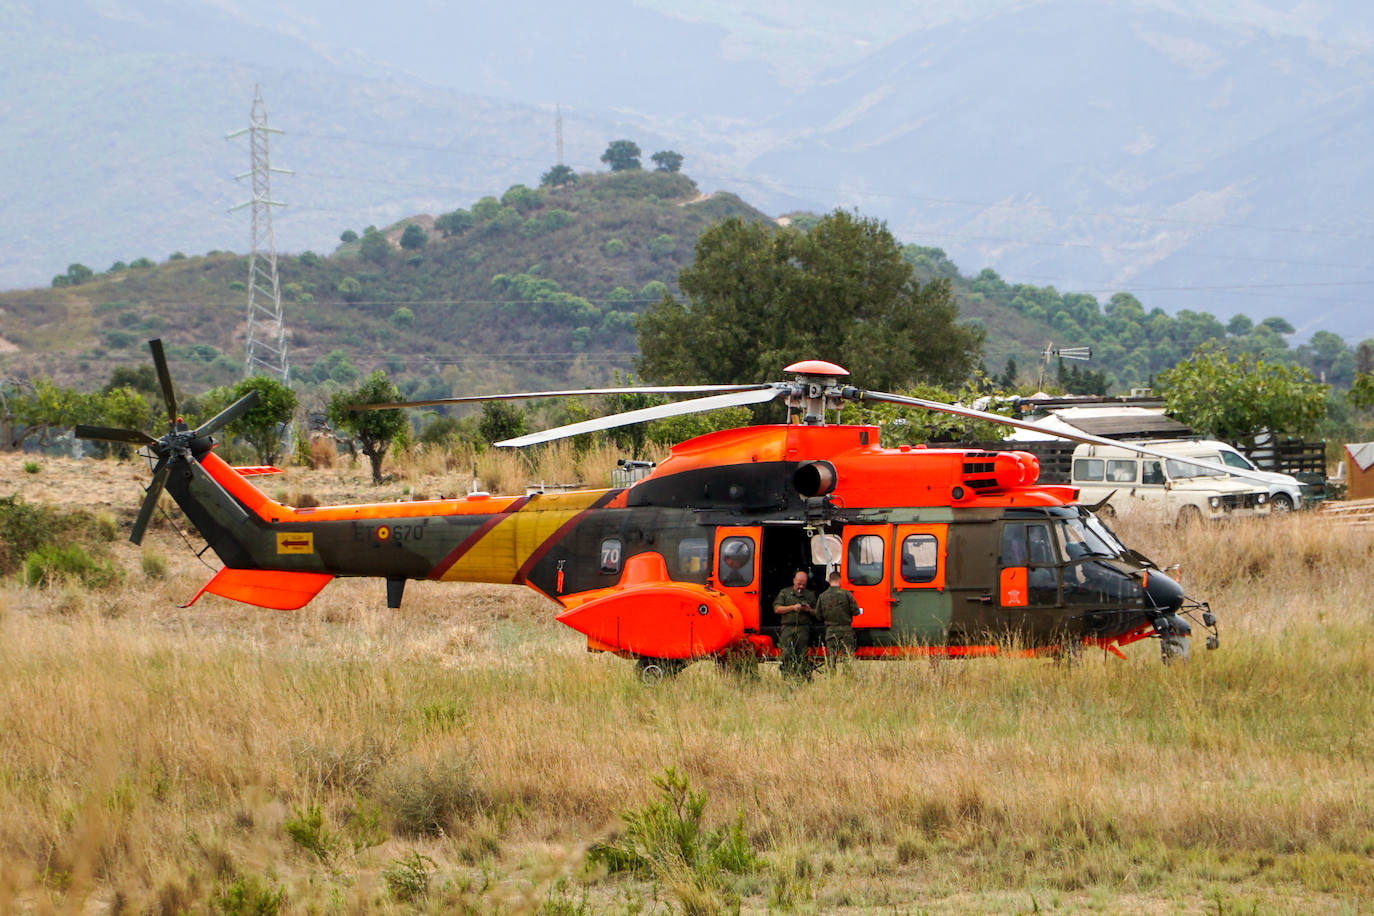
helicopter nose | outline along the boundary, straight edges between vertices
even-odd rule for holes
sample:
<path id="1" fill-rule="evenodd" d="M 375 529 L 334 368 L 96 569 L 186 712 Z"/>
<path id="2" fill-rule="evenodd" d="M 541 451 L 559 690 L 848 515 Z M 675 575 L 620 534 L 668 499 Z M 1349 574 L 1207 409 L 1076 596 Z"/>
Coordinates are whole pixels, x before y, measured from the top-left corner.
<path id="1" fill-rule="evenodd" d="M 1175 580 L 1157 570 L 1151 570 L 1147 577 L 1144 590 L 1147 606 L 1164 611 L 1172 612 L 1179 609 L 1183 601 L 1184 596 L 1182 588 Z"/>

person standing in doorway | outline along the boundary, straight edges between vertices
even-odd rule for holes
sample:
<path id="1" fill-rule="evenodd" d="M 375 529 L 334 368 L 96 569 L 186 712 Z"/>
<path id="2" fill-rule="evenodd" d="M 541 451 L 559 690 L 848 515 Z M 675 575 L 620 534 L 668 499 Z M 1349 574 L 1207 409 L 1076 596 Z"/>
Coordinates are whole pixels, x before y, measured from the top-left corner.
<path id="1" fill-rule="evenodd" d="M 840 573 L 836 570 L 829 573 L 828 580 L 829 586 L 817 601 L 817 612 L 825 627 L 824 641 L 827 667 L 832 674 L 837 670 L 837 665 L 842 662 L 847 663 L 852 659 L 858 645 L 851 621 L 862 612 L 851 592 L 841 587 Z"/>
<path id="2" fill-rule="evenodd" d="M 800 570 L 794 574 L 792 585 L 781 590 L 773 602 L 774 609 L 779 613 L 781 624 L 780 645 L 780 665 L 783 676 L 810 678 L 810 670 L 806 658 L 810 635 L 810 620 L 818 618 L 815 610 L 816 594 L 807 588 L 809 574 Z"/>

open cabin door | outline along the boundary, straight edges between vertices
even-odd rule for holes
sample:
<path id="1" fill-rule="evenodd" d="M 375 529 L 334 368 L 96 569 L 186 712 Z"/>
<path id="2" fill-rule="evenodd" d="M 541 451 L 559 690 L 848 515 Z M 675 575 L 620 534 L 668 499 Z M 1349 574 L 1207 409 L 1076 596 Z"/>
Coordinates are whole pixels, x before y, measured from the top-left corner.
<path id="1" fill-rule="evenodd" d="M 713 555 L 715 559 L 711 572 L 710 584 L 729 597 L 741 614 L 745 631 L 757 631 L 760 624 L 760 557 L 761 529 L 754 527 L 722 527 L 716 529 Z"/>
<path id="2" fill-rule="evenodd" d="M 891 525 L 846 526 L 843 531 L 843 585 L 853 593 L 863 614 L 853 620 L 855 629 L 872 628 L 890 629 L 892 608 L 891 566 L 891 542 L 893 530 Z"/>

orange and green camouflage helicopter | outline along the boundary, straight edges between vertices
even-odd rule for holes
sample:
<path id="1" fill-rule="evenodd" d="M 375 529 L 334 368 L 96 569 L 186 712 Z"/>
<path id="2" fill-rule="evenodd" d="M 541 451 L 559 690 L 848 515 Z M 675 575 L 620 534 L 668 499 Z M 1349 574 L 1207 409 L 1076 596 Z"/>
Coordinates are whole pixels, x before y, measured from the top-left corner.
<path id="1" fill-rule="evenodd" d="M 819 584 L 836 569 L 863 609 L 855 621 L 859 659 L 1057 653 L 1092 645 L 1113 653 L 1140 639 L 1157 638 L 1165 660 L 1186 654 L 1191 620 L 1209 630 L 1208 648 L 1217 647 L 1216 621 L 1207 603 L 1186 599 L 1180 584 L 1118 538 L 1090 508 L 1076 504 L 1076 488 L 1038 483 L 1039 461 L 1027 452 L 880 446 L 878 427 L 825 422 L 844 402 L 899 404 L 1032 429 L 1037 424 L 967 408 L 844 385 L 845 369 L 816 359 L 787 366 L 795 381 L 754 384 L 540 392 L 408 402 L 403 406 L 627 391 L 705 395 L 511 439 L 497 445 L 520 446 L 652 419 L 729 406 L 785 400 L 790 422 L 717 431 L 682 442 L 644 477 L 625 487 L 502 497 L 476 491 L 460 498 L 293 509 L 265 495 L 247 478 L 276 468 L 235 468 L 215 455 L 213 434 L 256 404 L 255 391 L 194 430 L 180 420 L 161 341 L 150 344 L 171 427 L 158 439 L 134 430 L 80 426 L 77 437 L 140 445 L 153 462 L 152 478 L 130 538 L 140 543 L 164 487 L 225 565 L 200 591 L 276 610 L 300 609 L 335 577 L 384 578 L 388 607 L 399 607 L 407 580 L 513 583 L 530 587 L 562 606 L 556 619 L 586 636 L 588 648 L 635 659 L 648 678 L 674 673 L 691 660 L 712 657 L 776 658 L 779 621 L 769 599 L 803 569 Z M 1114 440 L 1058 434 L 1062 438 L 1118 446 Z"/>

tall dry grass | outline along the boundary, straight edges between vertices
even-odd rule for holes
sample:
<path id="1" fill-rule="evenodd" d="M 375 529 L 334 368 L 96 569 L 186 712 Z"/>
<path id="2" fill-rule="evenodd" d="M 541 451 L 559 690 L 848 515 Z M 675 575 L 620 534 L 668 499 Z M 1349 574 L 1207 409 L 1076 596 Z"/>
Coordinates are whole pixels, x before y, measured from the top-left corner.
<path id="1" fill-rule="evenodd" d="M 401 611 L 385 611 L 380 583 L 339 580 L 297 615 L 253 610 L 209 598 L 187 612 L 176 609 L 206 574 L 179 554 L 162 580 L 131 571 L 122 589 L 71 596 L 5 586 L 0 632 L 0 910 L 226 911 L 232 893 L 281 891 L 284 910 L 576 912 L 653 902 L 654 887 L 587 874 L 579 864 L 586 845 L 615 833 L 621 813 L 653 798 L 653 777 L 672 766 L 707 794 L 710 824 L 741 816 L 764 865 L 732 885 L 748 910 L 990 912 L 1041 906 L 1083 910 L 1240 911 L 1341 911 L 1374 893 L 1373 616 L 1365 582 L 1374 536 L 1304 515 L 1220 529 L 1178 530 L 1135 521 L 1117 526 L 1123 537 L 1162 563 L 1182 562 L 1188 592 L 1210 599 L 1222 622 L 1223 649 L 1166 669 L 1148 642 L 1123 661 L 1091 653 L 1073 665 L 1017 660 L 856 664 L 848 675 L 793 688 L 770 667 L 755 681 L 700 663 L 657 690 L 639 684 L 628 661 L 586 653 L 541 597 L 517 589 L 414 583 Z M 428 893 L 405 904 L 393 887 L 400 862 L 434 863 Z M 664 887 L 676 907 L 696 897 Z"/>

